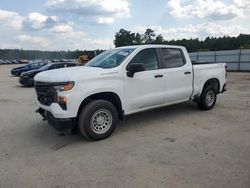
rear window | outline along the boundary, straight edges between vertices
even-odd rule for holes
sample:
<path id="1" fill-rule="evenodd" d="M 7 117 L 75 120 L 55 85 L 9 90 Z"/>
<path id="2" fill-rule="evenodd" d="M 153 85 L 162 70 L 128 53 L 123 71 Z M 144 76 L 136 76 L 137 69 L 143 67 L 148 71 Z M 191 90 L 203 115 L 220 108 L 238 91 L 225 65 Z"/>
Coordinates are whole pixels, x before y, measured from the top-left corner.
<path id="1" fill-rule="evenodd" d="M 184 65 L 185 63 L 182 53 L 183 52 L 179 49 L 174 49 L 162 48 L 161 51 L 162 51 L 163 61 L 163 67 L 166 68 L 171 68 L 180 67 Z"/>

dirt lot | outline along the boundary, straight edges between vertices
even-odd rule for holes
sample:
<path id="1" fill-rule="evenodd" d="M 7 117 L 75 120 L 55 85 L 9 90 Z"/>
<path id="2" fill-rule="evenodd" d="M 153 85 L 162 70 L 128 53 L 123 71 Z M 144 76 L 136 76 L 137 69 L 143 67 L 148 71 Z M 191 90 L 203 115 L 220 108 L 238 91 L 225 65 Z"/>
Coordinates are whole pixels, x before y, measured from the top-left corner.
<path id="1" fill-rule="evenodd" d="M 14 66 L 6 65 L 0 67 L 0 188 L 11 187 L 25 188 L 32 187 L 125 187 L 146 187 L 203 188 L 207 187 L 216 188 L 250 188 L 250 73 L 229 73 L 229 90 L 224 94 L 219 95 L 216 107 L 210 111 L 199 111 L 194 103 L 185 103 L 129 116 L 125 122 L 121 122 L 113 135 L 108 139 L 97 142 L 88 142 L 79 135 L 71 135 L 61 136 L 43 120 L 39 115 L 34 113 L 37 107 L 35 100 L 35 93 L 33 88 L 21 88 L 18 83 L 18 78 L 10 76 L 9 71 Z"/>

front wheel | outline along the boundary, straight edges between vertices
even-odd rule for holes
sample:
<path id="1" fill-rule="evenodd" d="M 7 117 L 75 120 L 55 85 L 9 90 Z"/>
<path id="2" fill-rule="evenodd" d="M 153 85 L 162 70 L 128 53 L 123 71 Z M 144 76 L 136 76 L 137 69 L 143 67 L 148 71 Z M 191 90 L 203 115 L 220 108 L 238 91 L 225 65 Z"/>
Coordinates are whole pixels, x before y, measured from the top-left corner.
<path id="1" fill-rule="evenodd" d="M 85 136 L 87 139 L 96 140 L 100 140 L 108 137 L 112 134 L 116 127 L 118 120 L 118 114 L 116 109 L 113 104 L 107 101 L 103 100 L 96 100 L 89 103 L 84 107 L 80 113 L 79 120 L 79 127 L 80 131 L 84 137 Z"/>
<path id="2" fill-rule="evenodd" d="M 206 86 L 204 87 L 206 88 L 204 88 L 200 97 L 197 103 L 198 107 L 202 110 L 209 110 L 213 108 L 215 104 L 217 99 L 217 95 L 216 90 L 213 86 L 208 86 L 210 85 Z"/>

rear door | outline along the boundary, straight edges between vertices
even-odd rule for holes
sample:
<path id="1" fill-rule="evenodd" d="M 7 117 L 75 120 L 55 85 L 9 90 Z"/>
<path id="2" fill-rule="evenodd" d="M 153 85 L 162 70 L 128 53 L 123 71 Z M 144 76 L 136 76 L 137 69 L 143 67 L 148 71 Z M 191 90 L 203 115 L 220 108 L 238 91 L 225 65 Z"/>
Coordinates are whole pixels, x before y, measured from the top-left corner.
<path id="1" fill-rule="evenodd" d="M 175 48 L 162 48 L 160 49 L 161 59 L 161 68 L 163 69 L 165 81 L 165 98 L 164 102 L 169 103 L 181 101 L 188 100 L 191 95 L 192 91 L 193 74 L 192 69 L 192 65 L 186 62 L 184 55 L 181 49 Z"/>
<path id="2" fill-rule="evenodd" d="M 129 77 L 125 74 L 124 82 L 125 84 L 125 89 L 127 105 L 127 109 L 128 113 L 138 111 L 145 108 L 149 108 L 158 105 L 162 104 L 164 101 L 164 83 L 163 70 L 159 68 L 159 60 L 156 49 L 152 48 L 147 48 L 149 49 L 144 49 L 137 53 L 133 59 L 132 59 L 128 65 L 135 63 L 143 63 L 146 70 L 142 72 L 135 73 L 133 77 Z"/>

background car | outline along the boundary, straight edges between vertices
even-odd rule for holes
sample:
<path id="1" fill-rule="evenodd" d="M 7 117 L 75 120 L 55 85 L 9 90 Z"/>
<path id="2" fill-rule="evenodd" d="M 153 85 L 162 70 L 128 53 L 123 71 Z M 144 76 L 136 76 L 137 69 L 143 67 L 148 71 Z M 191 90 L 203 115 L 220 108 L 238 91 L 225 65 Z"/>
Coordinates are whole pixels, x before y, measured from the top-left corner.
<path id="1" fill-rule="evenodd" d="M 11 74 L 14 76 L 20 76 L 22 72 L 24 72 L 32 70 L 38 69 L 47 64 L 47 62 L 42 61 L 40 62 L 29 63 L 24 66 L 18 67 L 19 68 L 14 68 L 11 70 Z"/>
<path id="2" fill-rule="evenodd" d="M 39 73 L 44 71 L 56 69 L 70 67 L 76 66 L 78 65 L 72 62 L 58 62 L 56 63 L 49 63 L 42 67 L 38 69 L 33 70 L 25 72 L 23 72 L 20 76 L 19 83 L 24 86 L 26 87 L 30 87 L 34 85 L 34 80 L 33 80 L 35 75 Z"/>
<path id="3" fill-rule="evenodd" d="M 11 60 L 12 64 L 19 64 L 19 61 L 15 60 Z"/>

